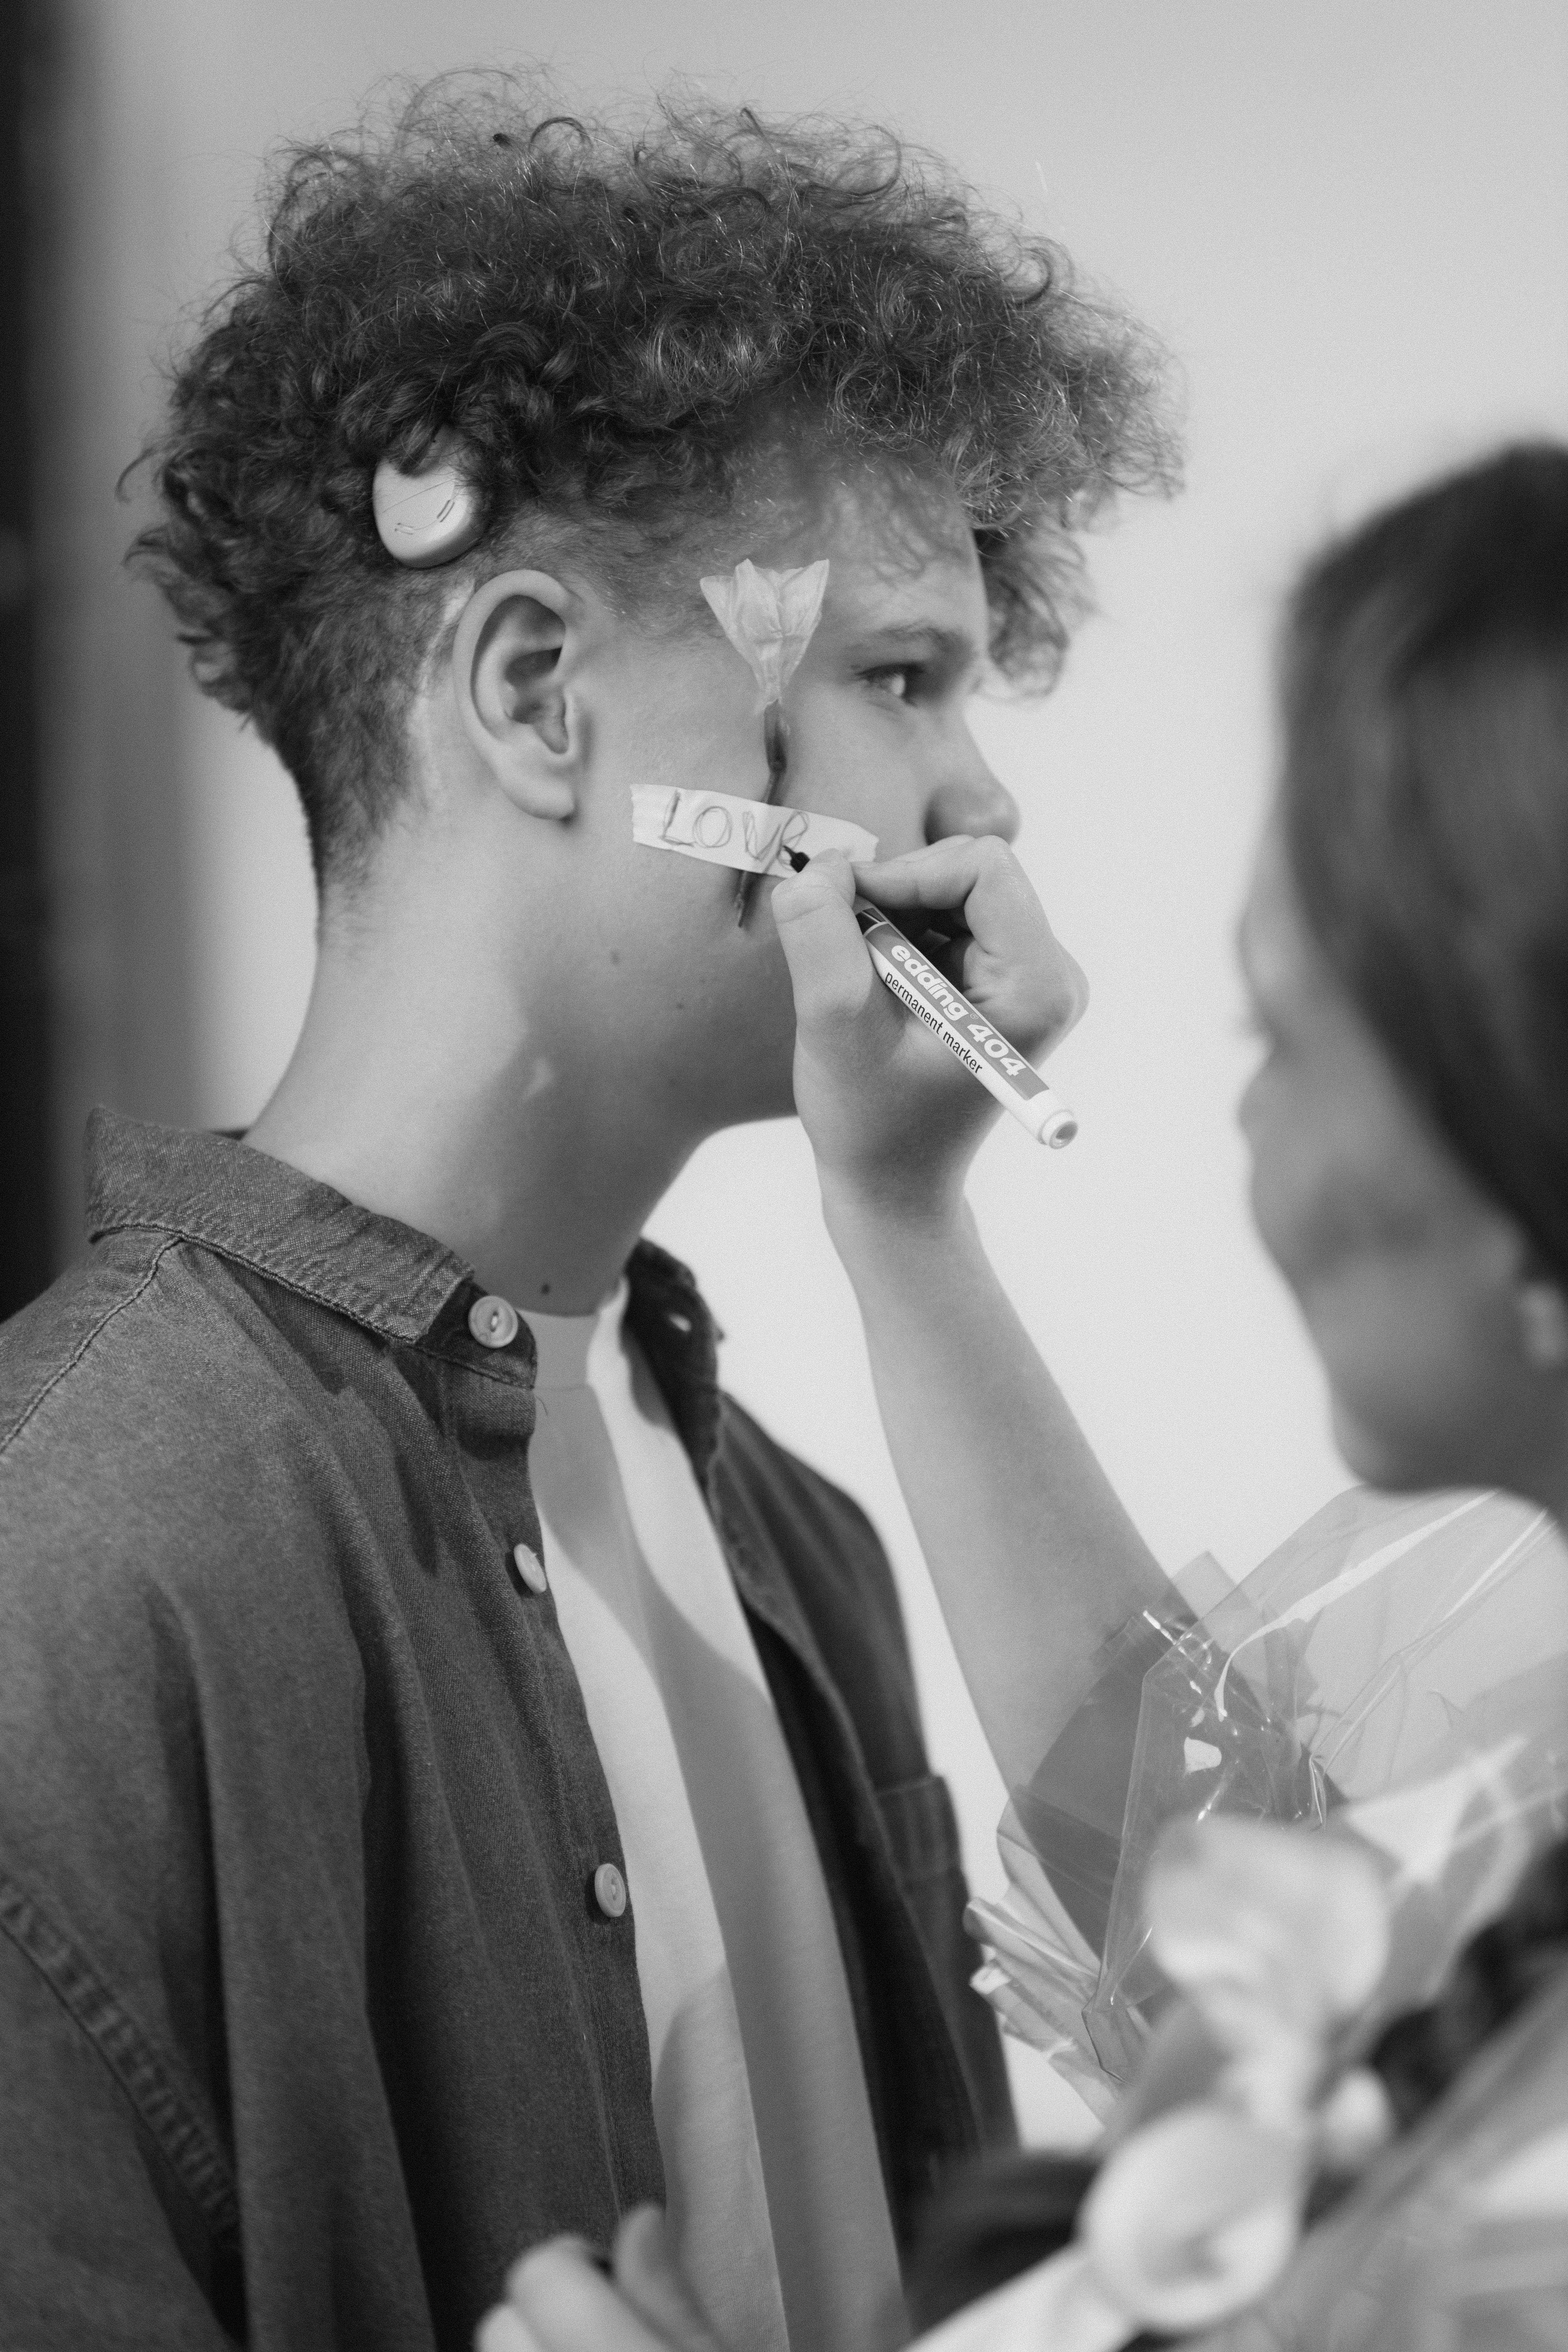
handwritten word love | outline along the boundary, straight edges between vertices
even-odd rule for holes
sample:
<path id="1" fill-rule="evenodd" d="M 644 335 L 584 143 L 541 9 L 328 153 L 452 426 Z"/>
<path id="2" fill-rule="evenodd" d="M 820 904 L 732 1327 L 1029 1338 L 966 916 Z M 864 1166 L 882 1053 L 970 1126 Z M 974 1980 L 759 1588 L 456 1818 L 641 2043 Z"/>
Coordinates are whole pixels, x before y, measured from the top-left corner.
<path id="1" fill-rule="evenodd" d="M 831 847 L 862 863 L 876 856 L 877 837 L 848 821 L 795 808 L 778 807 L 729 794 L 661 786 L 633 787 L 633 836 L 637 843 L 742 871 L 783 877 L 792 872 L 788 855 L 794 851 L 809 857 Z"/>

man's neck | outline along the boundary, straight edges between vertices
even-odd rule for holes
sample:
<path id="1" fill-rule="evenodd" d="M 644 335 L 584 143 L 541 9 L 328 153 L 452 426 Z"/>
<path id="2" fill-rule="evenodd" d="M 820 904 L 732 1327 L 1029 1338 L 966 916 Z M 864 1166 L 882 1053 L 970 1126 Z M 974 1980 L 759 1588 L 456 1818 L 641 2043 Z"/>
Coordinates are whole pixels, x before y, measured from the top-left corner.
<path id="1" fill-rule="evenodd" d="M 286 1075 L 246 1140 L 370 1208 L 433 1235 L 471 1265 L 479 1282 L 523 1308 L 567 1314 L 589 1311 L 609 1295 L 648 1214 L 700 1138 L 671 1127 L 668 1108 L 641 1072 L 609 1067 L 552 1034 L 548 1016 L 530 1008 L 530 992 L 461 955 L 427 957 L 360 939 L 346 946 L 324 943 L 304 1027 Z"/>

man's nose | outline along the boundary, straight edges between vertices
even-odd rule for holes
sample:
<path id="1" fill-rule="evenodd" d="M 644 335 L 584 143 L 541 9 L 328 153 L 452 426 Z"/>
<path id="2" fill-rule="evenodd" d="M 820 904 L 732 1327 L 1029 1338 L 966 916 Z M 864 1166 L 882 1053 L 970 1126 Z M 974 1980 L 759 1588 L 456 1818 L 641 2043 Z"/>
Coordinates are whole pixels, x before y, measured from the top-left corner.
<path id="1" fill-rule="evenodd" d="M 960 776 L 946 779 L 932 793 L 927 806 L 925 834 L 928 844 L 956 835 L 994 835 L 1009 843 L 1015 839 L 1020 827 L 1020 809 L 1011 794 L 983 761 L 977 761 Z"/>

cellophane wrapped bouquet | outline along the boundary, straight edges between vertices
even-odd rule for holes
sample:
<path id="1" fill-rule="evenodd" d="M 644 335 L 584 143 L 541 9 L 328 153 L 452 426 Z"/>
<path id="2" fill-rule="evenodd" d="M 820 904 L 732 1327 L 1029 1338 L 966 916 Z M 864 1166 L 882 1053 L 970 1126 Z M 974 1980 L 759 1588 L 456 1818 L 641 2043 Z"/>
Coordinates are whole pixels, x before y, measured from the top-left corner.
<path id="1" fill-rule="evenodd" d="M 1155 1843 L 1171 1821 L 1221 1816 L 1315 1826 L 1353 1842 L 1379 1870 L 1389 1918 L 1389 1954 L 1370 2003 L 1384 2019 L 1428 1998 L 1471 1933 L 1502 1908 L 1529 1860 L 1568 1825 L 1568 1585 L 1561 1539 L 1544 1516 L 1495 1494 L 1394 1497 L 1354 1489 L 1323 1508 L 1247 1579 L 1233 1587 L 1206 1558 L 1178 1578 L 1179 1605 L 1136 1620 L 1108 1644 L 1089 1698 L 1026 1788 L 1016 1790 L 999 1837 L 1009 1885 L 1001 1901 L 971 1906 L 970 1927 L 988 1949 L 976 1981 L 1013 2032 L 1042 2048 L 1097 2113 L 1108 2114 L 1170 1992 L 1150 1939 L 1143 1886 Z"/>

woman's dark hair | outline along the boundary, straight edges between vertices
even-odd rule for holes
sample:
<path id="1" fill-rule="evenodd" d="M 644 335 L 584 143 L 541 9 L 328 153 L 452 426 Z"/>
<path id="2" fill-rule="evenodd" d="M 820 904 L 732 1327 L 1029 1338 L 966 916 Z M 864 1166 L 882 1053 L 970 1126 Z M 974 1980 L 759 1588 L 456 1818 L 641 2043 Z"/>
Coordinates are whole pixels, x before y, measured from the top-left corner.
<path id="1" fill-rule="evenodd" d="M 1516 1215 L 1553 1275 L 1568 1279 L 1568 449 L 1540 446 L 1513 447 L 1383 511 L 1310 564 L 1289 608 L 1284 642 L 1284 824 L 1288 865 L 1307 924 L 1334 973 L 1418 1101 L 1478 1181 Z"/>
<path id="2" fill-rule="evenodd" d="M 1285 762 L 1283 817 L 1289 866 L 1308 926 L 1338 979 L 1412 1090 L 1476 1179 L 1513 1211 L 1553 1274 L 1568 1280 L 1568 449 L 1516 446 L 1384 511 L 1310 564 L 1289 608 L 1284 644 Z M 1440 2097 L 1484 2042 L 1568 1965 L 1568 1843 L 1536 1862 L 1503 1914 L 1469 1942 L 1433 2004 L 1394 2021 L 1369 2055 L 1405 2129 Z M 1067 2244 L 1095 2170 L 1090 2159 L 1027 2153 L 977 2167 L 933 2207 L 912 2277 L 910 2313 L 921 2329 Z"/>
<path id="3" fill-rule="evenodd" d="M 584 569 L 633 611 L 704 614 L 686 538 L 735 504 L 761 432 L 789 425 L 846 456 L 903 466 L 955 491 L 974 533 L 990 604 L 994 660 L 1021 683 L 1049 683 L 1083 601 L 1076 534 L 1115 490 L 1172 483 L 1175 447 L 1157 399 L 1158 354 L 1125 316 L 1076 287 L 1065 254 L 989 211 L 945 166 L 876 128 L 827 121 L 763 123 L 751 110 L 667 103 L 648 128 L 564 117 L 533 84 L 501 75 L 450 78 L 420 93 L 395 121 L 286 152 L 268 204 L 264 255 L 216 299 L 173 377 L 166 425 L 145 452 L 163 509 L 132 552 L 173 604 L 202 687 L 253 722 L 297 780 L 320 873 L 351 870 L 402 787 L 406 710 L 458 581 L 494 559 L 510 534 L 557 560 L 564 533 Z M 395 564 L 374 531 L 370 487 L 379 459 L 416 467 L 443 427 L 460 433 L 492 521 L 489 536 L 464 562 L 423 574 Z"/>

